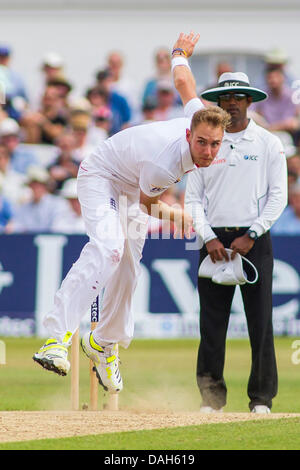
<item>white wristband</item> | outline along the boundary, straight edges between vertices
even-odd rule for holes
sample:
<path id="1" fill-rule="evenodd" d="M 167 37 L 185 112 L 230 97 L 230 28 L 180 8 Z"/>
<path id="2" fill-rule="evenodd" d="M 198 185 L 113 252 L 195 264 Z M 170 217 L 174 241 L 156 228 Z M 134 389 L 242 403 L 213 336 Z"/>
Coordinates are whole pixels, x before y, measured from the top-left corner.
<path id="1" fill-rule="evenodd" d="M 203 240 L 205 244 L 214 239 L 217 239 L 218 238 L 217 235 L 211 235 L 206 238 L 204 239 Z"/>
<path id="2" fill-rule="evenodd" d="M 176 66 L 184 66 L 191 70 L 189 64 L 188 65 L 188 61 L 185 57 L 177 56 L 173 58 L 172 59 L 172 73 Z"/>

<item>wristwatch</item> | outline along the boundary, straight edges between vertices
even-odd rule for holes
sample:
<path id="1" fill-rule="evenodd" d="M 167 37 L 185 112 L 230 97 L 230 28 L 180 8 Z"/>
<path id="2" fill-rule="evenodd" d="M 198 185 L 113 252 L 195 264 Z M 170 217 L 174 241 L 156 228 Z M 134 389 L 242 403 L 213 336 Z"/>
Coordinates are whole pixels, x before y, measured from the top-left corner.
<path id="1" fill-rule="evenodd" d="M 258 239 L 258 236 L 256 231 L 248 229 L 246 233 L 247 233 L 250 239 L 254 240 L 254 241 Z"/>

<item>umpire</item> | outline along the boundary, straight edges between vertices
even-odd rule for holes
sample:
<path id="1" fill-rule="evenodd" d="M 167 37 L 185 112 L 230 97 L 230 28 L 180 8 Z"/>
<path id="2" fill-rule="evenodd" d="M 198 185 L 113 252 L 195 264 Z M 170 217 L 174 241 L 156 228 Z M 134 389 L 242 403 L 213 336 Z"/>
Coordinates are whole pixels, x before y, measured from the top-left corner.
<path id="1" fill-rule="evenodd" d="M 287 174 L 285 154 L 278 138 L 258 125 L 247 117 L 247 110 L 251 103 L 267 99 L 266 93 L 250 86 L 247 75 L 242 73 L 224 73 L 219 80 L 218 87 L 203 92 L 201 96 L 207 101 L 214 102 L 230 114 L 232 123 L 225 133 L 220 151 L 210 167 L 191 173 L 188 178 L 185 202 L 192 212 L 203 211 L 204 228 L 204 244 L 200 252 L 200 262 L 209 254 L 213 262 L 227 258 L 226 248 L 245 256 L 256 266 L 259 276 L 258 283 L 241 285 L 241 290 L 252 351 L 252 365 L 248 383 L 249 409 L 254 413 L 269 413 L 272 406 L 272 399 L 277 395 L 277 370 L 274 346 L 272 319 L 272 282 L 273 260 L 272 247 L 269 229 L 279 217 L 287 203 Z M 202 398 L 202 412 L 211 412 L 222 409 L 226 402 L 227 389 L 223 375 L 226 337 L 235 286 L 219 285 L 206 278 L 199 277 L 198 286 L 200 301 L 200 331 L 201 339 L 198 353 L 197 370 L 197 382 Z"/>

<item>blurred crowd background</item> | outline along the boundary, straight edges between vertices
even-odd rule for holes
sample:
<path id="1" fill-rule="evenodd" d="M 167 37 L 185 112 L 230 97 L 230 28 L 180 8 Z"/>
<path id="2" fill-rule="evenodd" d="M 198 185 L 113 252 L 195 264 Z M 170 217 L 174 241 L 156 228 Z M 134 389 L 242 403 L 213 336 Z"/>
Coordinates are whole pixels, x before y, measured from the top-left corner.
<path id="1" fill-rule="evenodd" d="M 0 232 L 5 234 L 37 232 L 85 233 L 76 190 L 76 178 L 80 162 L 94 150 L 100 142 L 127 127 L 183 116 L 183 109 L 178 95 L 172 84 L 170 50 L 163 48 L 153 51 L 153 75 L 146 80 L 142 90 L 136 88 L 134 78 L 124 75 L 124 58 L 119 51 L 108 51 L 105 65 L 100 67 L 95 76 L 87 77 L 86 89 L 81 96 L 73 89 L 72 78 L 66 75 L 65 60 L 58 52 L 47 53 L 41 60 L 40 75 L 40 90 L 36 90 L 36 99 L 30 99 L 21 71 L 14 69 L 14 55 L 9 45 L 0 45 L 0 82 L 3 102 L 0 106 Z M 300 234 L 300 109 L 293 83 L 295 78 L 290 75 L 286 67 L 288 58 L 282 50 L 271 50 L 265 57 L 264 72 L 259 83 L 250 84 L 266 90 L 269 96 L 268 100 L 251 106 L 248 114 L 260 125 L 279 136 L 285 148 L 288 168 L 289 204 L 271 231 L 278 234 Z M 184 204 L 185 178 L 164 193 L 162 199 L 171 204 Z M 204 89 L 214 87 L 223 72 L 234 71 L 228 62 L 219 62 L 215 72 L 215 82 L 199 88 L 199 93 Z M 164 226 L 155 219 L 149 219 L 149 233 L 164 232 Z"/>

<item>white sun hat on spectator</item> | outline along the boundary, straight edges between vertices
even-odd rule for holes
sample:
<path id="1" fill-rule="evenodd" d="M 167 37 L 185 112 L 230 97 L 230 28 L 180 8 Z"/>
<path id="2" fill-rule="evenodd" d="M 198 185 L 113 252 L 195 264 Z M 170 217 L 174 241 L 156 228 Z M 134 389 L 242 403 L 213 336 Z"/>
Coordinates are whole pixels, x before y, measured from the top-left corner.
<path id="1" fill-rule="evenodd" d="M 0 137 L 11 135 L 18 135 L 19 133 L 20 128 L 18 122 L 11 118 L 5 118 L 0 124 Z"/>
<path id="2" fill-rule="evenodd" d="M 71 112 L 85 112 L 89 113 L 91 111 L 92 107 L 89 101 L 85 98 L 79 98 L 75 97 L 77 98 L 71 98 L 70 102 L 70 106 Z"/>
<path id="3" fill-rule="evenodd" d="M 157 90 L 160 91 L 166 91 L 171 92 L 169 91 L 174 91 L 174 87 L 172 81 L 167 79 L 160 79 L 157 83 Z"/>
<path id="4" fill-rule="evenodd" d="M 77 180 L 76 178 L 72 178 L 65 181 L 60 192 L 60 195 L 67 199 L 77 199 Z"/>
<path id="5" fill-rule="evenodd" d="M 286 64 L 288 61 L 288 57 L 285 51 L 281 48 L 276 47 L 276 48 L 273 49 L 267 52 L 265 56 L 265 62 L 269 64 Z"/>
<path id="6" fill-rule="evenodd" d="M 64 63 L 63 59 L 60 55 L 55 52 L 49 52 L 44 56 L 43 61 L 43 65 L 45 65 L 54 68 L 59 68 L 63 67 Z"/>
<path id="7" fill-rule="evenodd" d="M 247 283 L 254 284 L 258 278 L 258 273 L 256 267 L 246 258 L 237 253 L 232 261 L 231 257 L 232 251 L 231 249 L 225 249 L 229 257 L 229 261 L 224 260 L 213 263 L 209 255 L 203 260 L 199 268 L 198 275 L 200 277 L 211 278 L 213 283 L 225 285 L 242 285 Z M 254 275 L 252 279 L 248 280 L 248 275 L 245 271 L 246 266 L 243 265 L 244 262 L 248 263 Z"/>
<path id="8" fill-rule="evenodd" d="M 46 184 L 48 182 L 49 178 L 49 174 L 45 168 L 37 166 L 30 166 L 27 173 L 27 182 L 29 183 L 33 182 L 37 182 Z"/>

